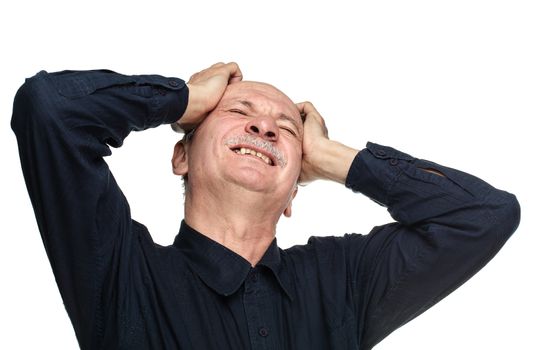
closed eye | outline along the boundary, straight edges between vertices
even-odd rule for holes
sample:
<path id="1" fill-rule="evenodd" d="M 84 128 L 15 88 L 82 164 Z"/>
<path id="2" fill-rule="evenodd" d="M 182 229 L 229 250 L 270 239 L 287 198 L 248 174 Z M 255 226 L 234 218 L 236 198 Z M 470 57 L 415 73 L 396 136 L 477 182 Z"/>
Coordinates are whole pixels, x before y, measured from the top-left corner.
<path id="1" fill-rule="evenodd" d="M 229 112 L 234 113 L 240 114 L 242 115 L 246 115 L 244 116 L 248 115 L 243 111 L 238 109 L 230 109 Z"/>
<path id="2" fill-rule="evenodd" d="M 280 126 L 279 128 L 286 131 L 292 135 L 292 136 L 296 137 L 298 136 L 294 130 L 292 128 L 284 126 Z M 233 113 L 239 114 L 244 116 L 248 116 L 248 114 L 242 110 L 238 109 L 229 109 L 228 112 Z"/>
<path id="3" fill-rule="evenodd" d="M 294 136 L 297 136 L 295 132 L 291 129 L 287 127 L 280 127 L 280 129 L 287 131 Z"/>

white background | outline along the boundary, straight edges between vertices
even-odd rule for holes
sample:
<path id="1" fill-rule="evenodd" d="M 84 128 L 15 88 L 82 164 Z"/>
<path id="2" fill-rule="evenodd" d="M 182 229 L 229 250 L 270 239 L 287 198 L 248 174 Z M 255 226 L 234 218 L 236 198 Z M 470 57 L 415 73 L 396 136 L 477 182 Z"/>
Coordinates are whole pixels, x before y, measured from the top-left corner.
<path id="1" fill-rule="evenodd" d="M 452 295 L 383 341 L 374 349 L 533 349 L 531 335 L 533 323 L 531 191 L 532 148 L 530 120 L 533 115 L 533 14 L 531 1 L 453 1 L 292 1 L 180 1 L 21 1 L 0 4 L 1 66 L 1 176 L 0 294 L 0 349 L 77 349 L 75 336 L 64 308 L 41 242 L 19 164 L 15 138 L 9 127 L 13 96 L 25 78 L 44 70 L 109 68 L 127 74 L 151 73 L 185 78 L 216 61 L 238 61 L 246 79 L 264 81 L 277 85 L 296 101 L 311 100 L 327 121 L 331 137 L 359 149 L 369 140 L 394 147 L 421 158 L 425 158 L 475 174 L 495 186 L 517 194 L 522 207 L 522 223 L 515 235 L 488 266 Z M 133 135 L 107 160 L 130 202 L 134 218 L 148 226 L 156 243 L 171 244 L 182 216 L 181 181 L 171 173 L 170 160 L 173 144 L 178 138 L 167 126 Z M 391 221 L 386 211 L 361 195 L 356 195 L 335 183 L 316 183 L 301 189 L 294 203 L 293 218 L 279 221 L 278 242 L 283 247 L 306 242 L 308 235 L 342 234 L 346 232 L 366 233 L 374 226 Z"/>

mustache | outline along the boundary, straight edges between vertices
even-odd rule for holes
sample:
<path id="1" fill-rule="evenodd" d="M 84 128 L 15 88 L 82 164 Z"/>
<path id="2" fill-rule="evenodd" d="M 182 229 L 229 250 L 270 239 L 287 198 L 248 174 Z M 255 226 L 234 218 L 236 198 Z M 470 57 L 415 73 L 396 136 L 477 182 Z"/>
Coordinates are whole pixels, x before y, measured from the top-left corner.
<path id="1" fill-rule="evenodd" d="M 285 157 L 281 151 L 275 146 L 272 143 L 257 137 L 247 134 L 242 135 L 234 136 L 225 141 L 225 145 L 229 146 L 242 145 L 249 145 L 265 151 L 273 156 L 276 160 L 279 165 L 283 168 L 286 166 L 287 162 Z"/>

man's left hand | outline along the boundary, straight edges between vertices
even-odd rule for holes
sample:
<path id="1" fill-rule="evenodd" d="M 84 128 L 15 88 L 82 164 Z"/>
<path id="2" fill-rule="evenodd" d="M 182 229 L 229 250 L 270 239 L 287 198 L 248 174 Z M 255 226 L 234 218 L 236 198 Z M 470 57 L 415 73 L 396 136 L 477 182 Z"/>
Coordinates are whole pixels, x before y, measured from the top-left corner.
<path id="1" fill-rule="evenodd" d="M 302 166 L 299 179 L 299 184 L 305 185 L 315 180 L 322 179 L 332 180 L 344 184 L 350 166 L 358 152 L 358 151 L 335 141 L 330 140 L 328 136 L 328 131 L 324 120 L 315 108 L 310 102 L 297 103 L 297 107 L 304 120 L 304 133 L 302 147 Z"/>

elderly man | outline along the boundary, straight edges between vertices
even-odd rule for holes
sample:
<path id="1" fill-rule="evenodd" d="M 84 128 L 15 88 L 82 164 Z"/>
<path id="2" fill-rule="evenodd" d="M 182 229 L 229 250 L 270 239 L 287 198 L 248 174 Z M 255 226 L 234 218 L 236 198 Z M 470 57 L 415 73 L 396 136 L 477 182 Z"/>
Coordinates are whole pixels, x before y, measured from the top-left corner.
<path id="1" fill-rule="evenodd" d="M 467 280 L 495 255 L 519 224 L 520 208 L 515 197 L 467 174 L 370 142 L 360 151 L 328 139 L 324 121 L 310 103 L 295 104 L 278 89 L 263 83 L 243 82 L 238 65 L 220 63 L 192 76 L 187 85 L 179 79 L 151 75 L 125 76 L 109 71 L 39 73 L 25 82 L 15 98 L 12 126 L 17 136 L 23 171 L 37 221 L 58 285 L 82 349 L 369 349 L 397 328 L 426 310 Z M 153 243 L 146 227 L 131 219 L 128 204 L 102 157 L 111 154 L 108 146 L 119 147 L 130 131 L 159 126 L 165 122 L 188 133 L 174 148 L 173 171 L 186 179 L 185 217 L 173 246 L 163 247 Z M 319 179 L 334 180 L 386 206 L 396 222 L 375 228 L 367 235 L 352 234 L 339 237 L 311 237 L 308 244 L 283 250 L 276 246 L 276 225 L 282 213 L 289 216 L 298 184 Z"/>

